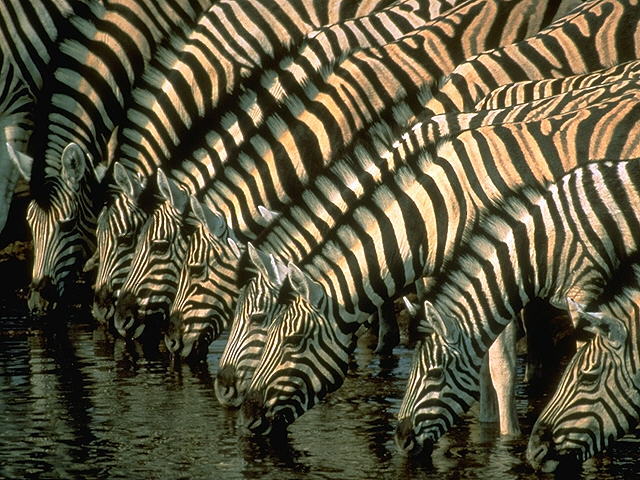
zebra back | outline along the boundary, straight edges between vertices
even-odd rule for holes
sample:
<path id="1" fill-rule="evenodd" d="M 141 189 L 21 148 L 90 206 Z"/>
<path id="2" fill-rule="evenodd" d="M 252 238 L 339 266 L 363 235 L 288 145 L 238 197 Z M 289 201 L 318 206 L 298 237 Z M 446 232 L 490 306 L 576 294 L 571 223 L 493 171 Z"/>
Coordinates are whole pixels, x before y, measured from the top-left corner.
<path id="1" fill-rule="evenodd" d="M 492 90 L 504 85 L 519 81 L 562 77 L 594 71 L 638 58 L 640 51 L 640 32 L 637 27 L 640 6 L 633 0 L 591 0 L 581 4 L 541 32 L 520 42 L 483 53 L 458 66 L 454 72 L 445 80 L 437 96 L 430 100 L 426 107 L 432 113 L 443 113 L 454 110 L 462 111 L 469 110 Z"/>
<path id="2" fill-rule="evenodd" d="M 258 249 L 285 261 L 298 262 L 317 252 L 322 242 L 350 212 L 371 201 L 371 195 L 385 183 L 396 170 L 411 163 L 431 150 L 438 140 L 459 134 L 465 130 L 501 124 L 506 128 L 517 130 L 528 122 L 542 121 L 552 115 L 562 113 L 565 120 L 584 107 L 610 107 L 618 103 L 626 87 L 630 99 L 635 97 L 636 86 L 632 79 L 599 87 L 593 87 L 505 109 L 468 114 L 454 113 L 434 117 L 429 121 L 419 122 L 401 136 L 390 151 L 379 155 L 364 148 L 358 149 L 356 157 L 338 161 L 301 194 L 300 199 L 283 210 L 280 216 L 268 226 L 255 244 Z M 260 296 L 246 295 L 241 291 L 229 338 L 220 360 L 221 371 L 226 373 L 215 383 L 228 382 L 217 390 L 222 396 L 219 401 L 237 403 L 238 399 L 230 397 L 246 390 L 251 373 L 257 366 L 258 358 L 252 354 L 248 359 L 242 346 L 264 344 L 267 326 L 281 308 L 275 301 L 281 284 L 273 281 L 274 277 L 283 280 L 284 276 L 267 275 L 245 259 L 246 271 L 239 269 L 239 285 L 243 289 L 260 288 Z M 472 150 L 473 131 L 461 137 L 460 149 L 447 150 L 446 158 L 461 156 L 468 159 L 480 159 L 484 155 L 505 156 L 509 148 L 516 148 L 517 143 L 505 146 L 501 153 L 493 149 L 479 153 Z M 267 318 L 260 323 L 249 321 L 254 312 Z M 484 128 L 482 136 L 491 138 L 492 128 Z M 234 378 L 233 374 L 236 370 L 244 372 L 243 378 Z M 497 144 L 496 140 L 485 140 L 481 143 Z M 190 324 L 189 318 L 185 313 L 185 323 Z M 259 287 L 249 286 L 258 281 Z M 215 277 L 210 288 L 215 288 Z"/>
<path id="3" fill-rule="evenodd" d="M 526 192 L 508 197 L 494 209 L 489 210 L 471 233 L 467 242 L 429 295 L 432 302 L 427 302 L 424 329 L 433 331 L 417 349 L 407 391 L 398 415 L 402 426 L 398 445 L 431 446 L 457 419 L 479 394 L 478 380 L 482 358 L 495 338 L 529 300 L 538 297 L 550 300 L 557 307 L 566 308 L 567 297 L 582 305 L 598 298 L 621 266 L 638 261 L 640 241 L 640 157 L 626 161 L 597 162 L 572 171 L 545 191 Z"/>
<path id="4" fill-rule="evenodd" d="M 637 126 L 639 110 L 636 99 L 632 96 L 625 101 L 533 122 L 481 128 L 463 133 L 453 141 L 446 141 L 438 148 L 436 157 L 420 151 L 410 166 L 402 168 L 341 219 L 330 235 L 326 235 L 318 247 L 299 264 L 304 270 L 302 275 L 296 273 L 280 288 L 279 299 L 287 305 L 272 322 L 259 366 L 251 380 L 245 417 L 259 431 L 269 430 L 275 417 L 290 421 L 312 406 L 328 392 L 340 385 L 344 377 L 355 334 L 371 313 L 387 299 L 392 298 L 419 278 L 440 272 L 469 232 L 479 212 L 509 192 L 527 185 L 544 185 L 557 179 L 576 165 L 597 159 L 638 157 L 637 144 L 627 134 Z M 493 139 L 482 134 L 491 129 Z M 290 337 L 293 346 L 285 348 Z"/>

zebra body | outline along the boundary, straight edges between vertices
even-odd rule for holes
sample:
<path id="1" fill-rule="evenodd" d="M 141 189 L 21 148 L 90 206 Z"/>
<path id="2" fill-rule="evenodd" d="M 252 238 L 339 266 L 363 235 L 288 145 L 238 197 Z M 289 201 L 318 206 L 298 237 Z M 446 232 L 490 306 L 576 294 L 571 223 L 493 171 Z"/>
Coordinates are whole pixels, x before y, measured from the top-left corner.
<path id="1" fill-rule="evenodd" d="M 246 273 L 239 269 L 241 291 L 229 338 L 220 360 L 221 373 L 215 381 L 220 402 L 238 404 L 258 363 L 258 345 L 263 344 L 269 323 L 264 317 L 274 318 L 277 294 L 285 275 L 277 275 L 278 268 L 270 266 L 280 258 L 297 262 L 316 252 L 322 239 L 331 234 L 343 217 L 359 204 L 368 201 L 370 195 L 398 169 L 414 162 L 416 157 L 431 149 L 438 140 L 465 130 L 480 129 L 477 140 L 473 140 L 475 132 L 468 132 L 461 137 L 455 149 L 448 149 L 445 158 L 462 156 L 468 164 L 472 164 L 472 158 L 482 158 L 486 155 L 500 157 L 511 148 L 515 149 L 530 142 L 523 138 L 500 150 L 483 148 L 485 144 L 499 145 L 501 136 L 506 140 L 512 130 L 520 136 L 527 125 L 520 122 L 544 122 L 544 113 L 563 113 L 567 119 L 585 106 L 597 104 L 598 99 L 610 106 L 618 102 L 625 87 L 635 96 L 633 79 L 605 86 L 589 88 L 506 109 L 467 114 L 455 113 L 433 117 L 428 121 L 418 122 L 397 141 L 393 149 L 379 157 L 374 153 L 361 148 L 356 158 L 339 161 L 302 193 L 298 202 L 289 205 L 278 219 L 269 226 L 255 244 L 260 251 L 274 255 L 275 259 L 252 257 L 256 260 L 247 264 Z M 489 125 L 504 124 L 495 135 Z M 262 323 L 250 321 L 253 314 L 263 317 Z M 210 288 L 214 289 L 218 280 L 214 276 Z M 286 271 L 286 265 L 279 265 L 280 271 Z M 258 297 L 247 290 L 260 292 Z M 196 321 L 193 330 L 201 329 Z M 193 319 L 186 325 L 194 325 Z M 195 287 L 202 292 L 203 286 Z M 215 272 L 213 265 L 209 271 Z M 212 318 L 206 314 L 202 318 Z"/>
<path id="2" fill-rule="evenodd" d="M 504 2 L 474 0 L 452 8 L 416 33 L 379 48 L 364 50 L 351 56 L 329 75 L 323 88 L 311 99 L 288 97 L 284 112 L 280 111 L 261 133 L 255 136 L 237 156 L 235 161 L 215 166 L 217 173 L 201 194 L 204 203 L 222 213 L 238 236 L 261 228 L 255 220 L 258 204 L 276 209 L 290 201 L 322 167 L 327 165 L 343 148 L 347 147 L 358 132 L 399 99 L 411 93 L 418 95 L 418 85 L 431 85 L 470 55 L 496 44 L 511 41 L 538 30 L 546 9 L 530 17 L 521 15 L 535 6 L 528 0 Z M 135 299 L 140 299 L 139 290 L 152 290 L 155 296 L 161 294 L 163 278 L 167 313 L 173 296 L 182 258 L 172 255 L 172 265 L 167 265 L 141 248 L 145 257 L 136 256 L 132 268 L 142 272 L 141 261 L 148 266 L 143 284 L 136 284 L 127 277 L 116 310 L 116 323 L 121 326 L 124 321 L 122 317 L 143 319 L 145 315 L 136 304 Z M 438 56 L 435 49 L 429 54 L 425 49 L 430 45 L 439 45 Z M 475 33 L 474 42 L 465 42 L 469 30 Z M 164 220 L 168 217 L 160 213 L 155 217 Z M 179 231 L 177 225 L 166 229 Z"/>
<path id="3" fill-rule="evenodd" d="M 609 284 L 604 295 L 587 307 L 568 300 L 575 327 L 593 334 L 592 338 L 578 350 L 566 368 L 555 392 L 539 416 L 532 431 L 527 450 L 527 458 L 534 468 L 549 471 L 555 470 L 562 460 L 576 460 L 583 461 L 601 451 L 613 440 L 627 433 L 640 419 L 640 378 L 638 374 L 639 343 L 638 330 L 640 319 L 640 267 L 636 263 L 625 265 L 616 272 L 616 280 Z"/>
<path id="4" fill-rule="evenodd" d="M 253 376 L 242 413 L 250 429 L 257 432 L 269 431 L 275 424 L 288 424 L 343 382 L 355 334 L 372 310 L 421 276 L 433 276 L 443 269 L 457 246 L 464 240 L 477 216 L 477 212 L 505 194 L 524 185 L 544 185 L 560 177 L 577 163 L 603 158 L 627 158 L 637 156 L 638 146 L 628 136 L 628 131 L 637 127 L 638 107 L 633 95 L 627 101 L 613 102 L 604 108 L 598 107 L 536 122 L 490 127 L 495 141 L 481 135 L 486 128 L 462 133 L 455 141 L 444 141 L 433 158 L 424 151 L 417 154 L 412 165 L 398 170 L 393 177 L 340 219 L 339 224 L 302 263 L 305 272 L 293 268 L 279 293 L 279 302 L 287 304 L 271 323 L 259 366 Z M 590 143 L 584 142 L 583 129 L 589 132 Z M 613 136 L 604 134 L 612 131 L 618 125 Z"/>
<path id="5" fill-rule="evenodd" d="M 545 191 L 522 192 L 507 198 L 480 221 L 453 263 L 441 277 L 437 286 L 428 294 L 432 302 L 426 302 L 425 332 L 431 330 L 416 351 L 405 395 L 399 413 L 397 444 L 406 451 L 429 450 L 466 409 L 478 394 L 478 374 L 484 353 L 499 333 L 528 301 L 536 297 L 549 299 L 556 307 L 566 308 L 566 297 L 584 305 L 596 299 L 621 265 L 638 258 L 640 237 L 640 159 L 625 161 L 600 162 L 574 170 Z"/>

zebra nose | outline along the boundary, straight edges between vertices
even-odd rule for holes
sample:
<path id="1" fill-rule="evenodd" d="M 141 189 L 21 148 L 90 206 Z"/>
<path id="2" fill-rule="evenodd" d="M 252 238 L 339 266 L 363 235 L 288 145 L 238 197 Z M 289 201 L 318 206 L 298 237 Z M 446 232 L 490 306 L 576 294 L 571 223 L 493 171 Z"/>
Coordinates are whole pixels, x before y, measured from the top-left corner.
<path id="1" fill-rule="evenodd" d="M 215 392 L 218 400 L 223 406 L 238 408 L 243 400 L 236 386 L 236 369 L 231 365 L 225 365 L 218 373 L 215 380 Z"/>
<path id="2" fill-rule="evenodd" d="M 115 312 L 114 304 L 115 302 L 110 292 L 106 287 L 102 286 L 95 293 L 92 308 L 92 313 L 98 322 L 105 324 L 112 320 Z"/>
<path id="3" fill-rule="evenodd" d="M 138 316 L 137 313 L 137 303 L 135 295 L 128 292 L 120 297 L 117 302 L 116 307 L 114 321 L 114 325 L 116 329 L 123 337 L 127 338 L 132 337 L 135 333 Z"/>
<path id="4" fill-rule="evenodd" d="M 55 308 L 57 299 L 57 292 L 52 280 L 48 275 L 38 281 L 31 284 L 31 289 L 27 303 L 30 310 L 33 314 L 39 315 L 43 315 L 48 313 Z"/>
<path id="5" fill-rule="evenodd" d="M 181 343 L 180 338 L 175 336 L 170 333 L 165 335 L 164 341 L 165 339 L 165 344 L 167 348 L 170 353 L 175 355 L 181 348 Z"/>
<path id="6" fill-rule="evenodd" d="M 413 454 L 417 445 L 413 428 L 413 424 L 410 418 L 405 418 L 397 426 L 395 434 L 395 442 L 400 452 L 408 455 Z"/>
<path id="7" fill-rule="evenodd" d="M 530 436 L 527 448 L 526 455 L 527 460 L 535 470 L 553 471 L 557 465 L 555 458 L 554 450 L 552 444 L 552 431 L 550 426 L 544 423 L 539 423 L 534 426 Z"/>
<path id="8" fill-rule="evenodd" d="M 261 391 L 252 390 L 247 396 L 241 407 L 240 418 L 245 427 L 250 431 L 257 434 L 264 434 L 268 433 L 269 425 L 265 417 L 266 410 L 264 404 L 263 395 Z"/>

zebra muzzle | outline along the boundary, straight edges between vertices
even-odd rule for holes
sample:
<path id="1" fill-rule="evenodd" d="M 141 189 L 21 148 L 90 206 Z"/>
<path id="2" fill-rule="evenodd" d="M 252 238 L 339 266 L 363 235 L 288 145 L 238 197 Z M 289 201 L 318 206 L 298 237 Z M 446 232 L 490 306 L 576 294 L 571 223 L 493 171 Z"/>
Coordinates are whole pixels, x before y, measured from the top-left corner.
<path id="1" fill-rule="evenodd" d="M 57 307 L 58 293 L 50 277 L 44 277 L 43 279 L 31 285 L 31 289 L 27 303 L 30 310 L 33 315 L 45 315 L 53 311 Z"/>
<path id="2" fill-rule="evenodd" d="M 531 433 L 528 444 L 526 453 L 526 457 L 531 466 L 536 470 L 548 473 L 555 471 L 560 462 L 557 454 L 553 446 L 552 437 L 552 432 L 550 426 L 541 423 L 536 425 Z"/>
<path id="3" fill-rule="evenodd" d="M 416 456 L 425 453 L 429 456 L 431 454 L 432 444 L 429 440 L 428 445 L 421 445 L 417 440 L 413 427 L 413 423 L 410 418 L 405 418 L 397 426 L 395 434 L 395 442 L 398 449 L 401 453 L 410 456 Z"/>
<path id="4" fill-rule="evenodd" d="M 237 380 L 236 369 L 231 365 L 225 365 L 218 373 L 215 380 L 215 392 L 218 400 L 223 406 L 237 408 L 242 404 L 243 398 L 237 386 Z"/>
<path id="5" fill-rule="evenodd" d="M 264 403 L 262 392 L 253 391 L 249 393 L 242 405 L 240 412 L 240 421 L 248 431 L 255 435 L 268 435 L 271 430 L 271 423 L 266 417 L 266 409 Z"/>

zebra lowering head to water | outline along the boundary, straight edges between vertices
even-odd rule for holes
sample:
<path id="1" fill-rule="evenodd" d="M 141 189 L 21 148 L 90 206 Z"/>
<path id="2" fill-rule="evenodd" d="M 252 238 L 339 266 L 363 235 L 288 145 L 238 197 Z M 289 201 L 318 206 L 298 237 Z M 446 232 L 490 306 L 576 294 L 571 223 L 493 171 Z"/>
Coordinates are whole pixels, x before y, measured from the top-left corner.
<path id="1" fill-rule="evenodd" d="M 640 243 L 640 159 L 627 161 L 599 162 L 576 169 L 545 190 L 526 190 L 508 197 L 481 219 L 456 259 L 429 294 L 430 301 L 425 302 L 425 317 L 421 323 L 423 338 L 416 350 L 406 390 L 400 410 L 396 441 L 400 449 L 408 453 L 429 452 L 434 444 L 470 406 L 477 396 L 480 364 L 488 348 L 502 330 L 528 301 L 536 297 L 548 299 L 554 306 L 566 308 L 566 299 L 571 298 L 583 305 L 598 297 L 621 265 L 638 258 Z"/>
<path id="2" fill-rule="evenodd" d="M 515 105 L 510 108 L 470 113 L 454 113 L 435 116 L 414 125 L 402 135 L 391 150 L 384 149 L 384 141 L 373 150 L 369 145 L 356 148 L 354 157 L 337 160 L 301 194 L 300 199 L 283 210 L 282 217 L 272 222 L 244 255 L 237 275 L 240 292 L 229 338 L 220 360 L 220 371 L 216 378 L 216 395 L 223 404 L 237 406 L 241 403 L 243 394 L 259 361 L 259 352 L 265 340 L 268 321 L 280 307 L 275 301 L 287 270 L 287 259 L 296 262 L 308 255 L 334 227 L 342 215 L 350 209 L 386 178 L 386 174 L 412 162 L 417 152 L 431 148 L 441 136 L 448 137 L 465 130 L 491 125 L 504 125 L 543 118 L 553 113 L 568 113 L 600 100 L 619 102 L 622 84 L 632 89 L 636 84 L 620 79 L 611 84 L 576 90 L 533 102 Z M 191 286 L 205 292 L 209 287 L 193 281 Z M 557 81 L 569 80 L 577 86 L 579 82 L 576 77 Z M 210 265 L 210 271 L 215 273 L 215 265 Z M 484 128 L 482 135 L 488 134 L 489 130 Z M 474 154 L 471 148 L 467 154 Z"/>
<path id="3" fill-rule="evenodd" d="M 553 395 L 539 416 L 532 430 L 527 450 L 527 459 L 534 468 L 547 472 L 554 471 L 562 461 L 583 461 L 601 451 L 615 439 L 627 433 L 640 419 L 640 375 L 638 365 L 640 358 L 638 329 L 640 325 L 640 265 L 624 265 L 622 272 L 616 272 L 615 284 L 599 299 L 587 307 L 570 301 L 570 309 L 575 326 L 591 334 L 592 338 L 578 350 L 567 367 Z"/>
<path id="4" fill-rule="evenodd" d="M 615 102 L 604 108 L 583 109 L 561 118 L 487 127 L 467 132 L 439 145 L 436 157 L 421 149 L 409 164 L 397 170 L 340 218 L 336 226 L 300 264 L 301 269 L 291 273 L 281 289 L 278 303 L 286 307 L 271 321 L 260 363 L 252 378 L 242 412 L 249 429 L 258 433 L 268 432 L 275 423 L 289 423 L 342 383 L 356 334 L 376 308 L 421 277 L 438 275 L 450 260 L 469 233 L 479 213 L 504 196 L 525 186 L 543 186 L 560 178 L 573 167 L 611 155 L 615 158 L 637 158 L 640 154 L 628 129 L 637 128 L 638 100 L 630 99 L 626 102 Z M 583 128 L 590 133 L 592 141 L 586 142 L 582 136 Z M 616 132 L 605 137 L 604 132 Z"/>

